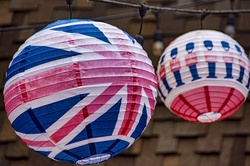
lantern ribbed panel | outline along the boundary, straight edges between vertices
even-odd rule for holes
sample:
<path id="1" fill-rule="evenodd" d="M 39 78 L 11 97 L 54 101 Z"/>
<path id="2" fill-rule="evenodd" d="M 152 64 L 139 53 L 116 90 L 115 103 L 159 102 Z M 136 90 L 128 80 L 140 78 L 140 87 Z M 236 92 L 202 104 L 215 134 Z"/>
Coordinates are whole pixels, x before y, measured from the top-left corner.
<path id="1" fill-rule="evenodd" d="M 87 20 L 72 20 L 58 21 L 49 25 L 29 38 L 19 49 L 14 56 L 7 71 L 4 92 L 4 100 L 7 114 L 17 134 L 30 148 L 52 159 L 60 161 L 81 164 L 89 164 L 98 163 L 118 154 L 127 148 L 139 137 L 146 127 L 154 111 L 157 83 L 152 64 L 146 53 L 134 39 L 125 32 L 109 24 Z"/>
<path id="2" fill-rule="evenodd" d="M 166 48 L 159 61 L 157 72 L 159 83 L 159 93 L 162 100 L 169 109 L 178 116 L 186 120 L 194 122 L 208 123 L 221 120 L 231 115 L 238 110 L 245 100 L 248 94 L 249 88 L 249 60 L 246 55 L 243 48 L 232 38 L 220 32 L 211 30 L 197 30 L 185 34 L 172 41 L 168 47 Z"/>

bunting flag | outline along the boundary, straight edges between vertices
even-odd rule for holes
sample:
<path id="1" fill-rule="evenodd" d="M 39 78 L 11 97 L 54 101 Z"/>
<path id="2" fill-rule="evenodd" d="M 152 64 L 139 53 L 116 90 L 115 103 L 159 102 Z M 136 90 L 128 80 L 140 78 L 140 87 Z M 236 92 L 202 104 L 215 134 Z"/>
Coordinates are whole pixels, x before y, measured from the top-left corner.
<path id="1" fill-rule="evenodd" d="M 166 48 L 159 61 L 157 73 L 159 84 L 159 93 L 162 100 L 169 109 L 178 116 L 188 121 L 205 123 L 209 123 L 221 120 L 231 115 L 237 111 L 244 102 L 248 94 L 250 81 L 249 78 L 249 60 L 241 46 L 232 38 L 220 32 L 212 30 L 198 30 L 189 32 L 177 38 Z"/>
<path id="2" fill-rule="evenodd" d="M 118 154 L 130 146 L 141 134 L 148 124 L 153 113 L 156 102 L 157 88 L 156 76 L 151 62 L 146 53 L 134 39 L 125 32 L 109 24 L 87 20 L 77 20 L 73 19 L 58 21 L 49 25 L 29 38 L 19 49 L 14 56 L 7 71 L 4 92 L 4 100 L 7 114 L 18 136 L 31 148 L 47 157 L 59 161 L 80 164 L 95 164 L 106 160 Z"/>

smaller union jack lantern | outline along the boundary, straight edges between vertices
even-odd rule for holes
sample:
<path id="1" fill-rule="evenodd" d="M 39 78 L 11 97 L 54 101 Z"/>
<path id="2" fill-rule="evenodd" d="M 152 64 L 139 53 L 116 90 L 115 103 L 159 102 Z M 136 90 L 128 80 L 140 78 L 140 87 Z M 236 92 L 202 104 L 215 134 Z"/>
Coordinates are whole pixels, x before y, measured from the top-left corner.
<path id="1" fill-rule="evenodd" d="M 14 56 L 7 71 L 4 92 L 4 100 L 7 114 L 18 136 L 31 148 L 47 157 L 59 161 L 80 164 L 95 164 L 106 160 L 118 154 L 130 146 L 143 132 L 149 122 L 155 107 L 157 91 L 157 82 L 153 67 L 146 53 L 134 39 L 122 30 L 108 24 L 86 20 L 72 20 L 58 21 L 49 25 L 29 38 L 19 49 Z"/>
<path id="2" fill-rule="evenodd" d="M 157 73 L 159 84 L 159 93 L 162 100 L 169 109 L 178 116 L 188 121 L 204 123 L 209 123 L 221 120 L 228 117 L 237 111 L 247 97 L 249 89 L 249 60 L 244 52 L 243 48 L 232 38 L 220 32 L 211 30 L 198 30 L 196 31 L 189 32 L 177 38 L 166 48 L 159 61 Z"/>

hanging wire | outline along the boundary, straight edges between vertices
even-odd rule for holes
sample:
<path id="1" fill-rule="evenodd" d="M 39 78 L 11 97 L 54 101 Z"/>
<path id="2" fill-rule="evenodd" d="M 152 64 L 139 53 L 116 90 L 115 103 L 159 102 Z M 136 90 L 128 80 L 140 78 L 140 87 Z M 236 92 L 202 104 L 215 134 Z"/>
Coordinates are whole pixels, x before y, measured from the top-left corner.
<path id="1" fill-rule="evenodd" d="M 147 10 L 148 12 L 148 7 L 143 4 L 141 4 L 141 7 L 139 9 L 139 14 L 141 18 L 139 33 L 135 36 L 136 41 L 142 46 L 143 46 L 144 42 L 144 40 L 141 34 L 143 26 L 144 19 L 144 15 L 145 17 Z"/>
<path id="2" fill-rule="evenodd" d="M 138 12 L 133 12 L 129 13 L 125 13 L 121 14 L 113 15 L 98 17 L 90 18 L 90 20 L 99 21 L 106 21 L 120 19 L 132 17 L 136 17 L 138 16 Z M 4 32 L 20 30 L 34 29 L 46 27 L 45 26 L 49 24 L 47 23 L 43 23 L 45 24 L 39 24 L 25 25 L 21 26 L 5 27 L 0 27 L 0 32 Z"/>
<path id="3" fill-rule="evenodd" d="M 119 19 L 123 19 L 132 17 L 136 17 L 138 16 L 138 12 L 130 12 L 128 13 L 117 14 L 115 15 L 103 16 L 99 17 L 91 18 L 91 20 L 98 21 L 106 21 Z"/>
<path id="4" fill-rule="evenodd" d="M 148 8 L 148 10 L 152 11 L 153 10 L 167 12 L 180 12 L 192 14 L 202 14 L 203 12 L 203 10 L 197 10 L 185 9 L 181 9 L 166 7 L 157 7 L 155 6 L 143 5 Z M 90 0 L 88 1 L 100 2 L 110 4 L 121 5 L 134 8 L 140 9 L 141 7 L 141 5 L 140 4 L 136 4 L 123 2 L 111 0 Z M 210 14 L 221 14 L 238 13 L 250 13 L 250 9 L 241 9 L 237 10 L 207 10 L 207 13 Z"/>
<path id="5" fill-rule="evenodd" d="M 33 25 L 27 25 L 19 26 L 7 27 L 3 27 L 1 28 L 0 26 L 0 32 L 5 32 L 12 31 L 21 30 L 32 29 L 36 29 L 41 28 L 47 25 L 48 24 L 37 24 Z"/>
<path id="6" fill-rule="evenodd" d="M 186 8 L 196 6 L 208 4 L 213 3 L 220 1 L 221 0 L 198 0 L 200 1 L 196 1 L 184 3 L 170 6 L 167 7 L 174 8 Z"/>
<path id="7" fill-rule="evenodd" d="M 140 27 L 139 33 L 137 34 L 141 34 L 144 20 L 144 16 L 145 16 L 148 9 L 144 4 L 141 4 L 141 8 L 139 9 L 139 13 L 141 18 Z"/>
<path id="8" fill-rule="evenodd" d="M 200 20 L 200 29 L 203 29 L 203 21 L 209 14 L 207 11 L 209 10 L 205 9 L 204 9 L 201 15 Z"/>
<path id="9" fill-rule="evenodd" d="M 189 7 L 194 5 L 198 5 L 206 3 L 213 3 L 218 1 L 220 0 L 216 0 L 210 1 L 205 0 L 203 1 L 195 2 L 178 5 L 169 7 L 161 7 L 147 6 L 149 11 L 153 12 L 168 11 L 170 8 L 169 12 L 186 12 L 193 11 L 190 13 L 197 14 L 201 14 L 205 11 L 203 10 L 192 10 L 182 9 L 178 9 L 176 8 L 185 7 Z M 138 16 L 138 12 L 130 12 L 132 13 L 127 13 L 115 15 L 106 16 L 91 18 L 89 19 L 96 21 L 105 21 L 125 18 Z M 42 28 L 48 24 L 46 23 L 42 24 L 39 24 L 27 25 L 8 27 L 0 27 L 0 32 L 4 32 L 11 31 L 20 30 L 33 29 Z M 233 10 L 233 4 L 234 0 L 230 0 L 232 5 L 231 6 L 231 10 L 206 10 L 207 13 L 212 14 L 221 14 L 240 13 L 250 13 L 250 9 L 247 9 Z M 106 3 L 111 4 L 124 5 L 130 7 L 137 8 L 141 8 L 141 4 L 133 4 L 121 2 L 106 0 L 90 0 L 88 1 L 93 1 Z M 66 0 L 66 3 L 72 5 L 73 0 Z M 70 18 L 72 18 L 72 8 L 70 8 Z"/>
<path id="10" fill-rule="evenodd" d="M 72 19 L 72 6 L 73 0 L 66 0 L 67 5 L 68 3 L 70 14 L 69 18 Z"/>

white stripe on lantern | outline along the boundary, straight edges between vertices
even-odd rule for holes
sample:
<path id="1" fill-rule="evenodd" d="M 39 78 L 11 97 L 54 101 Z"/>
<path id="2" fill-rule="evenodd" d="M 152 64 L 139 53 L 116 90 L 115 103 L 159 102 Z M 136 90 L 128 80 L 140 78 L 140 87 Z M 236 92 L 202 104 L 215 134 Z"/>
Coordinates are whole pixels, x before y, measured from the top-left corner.
<path id="1" fill-rule="evenodd" d="M 86 98 L 83 99 L 84 103 L 87 103 L 84 105 L 88 105 L 92 100 L 94 100 L 97 95 L 99 95 L 100 91 L 104 91 L 107 87 L 111 85 L 111 83 L 106 83 L 104 84 L 98 84 L 86 86 L 83 87 L 83 86 L 75 88 L 73 88 L 50 95 L 40 98 L 33 100 L 23 104 L 18 107 L 14 109 L 8 117 L 11 122 L 11 123 L 19 116 L 30 108 L 34 108 L 33 109 L 46 105 L 59 101 L 78 95 L 81 93 L 85 94 L 90 93 L 92 93 L 92 95 L 96 95 L 96 96 L 91 98 L 91 100 L 90 101 L 90 97 Z M 65 114 L 68 116 L 72 116 L 72 114 L 76 108 L 73 107 L 71 111 L 69 109 L 68 113 Z M 75 106 L 81 106 L 81 102 L 78 102 L 80 103 Z M 96 91 L 93 91 L 93 89 L 96 89 Z M 57 122 L 61 123 L 60 121 Z"/>

